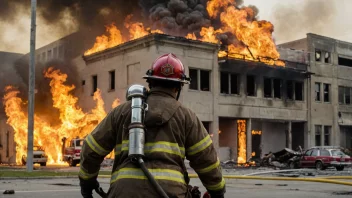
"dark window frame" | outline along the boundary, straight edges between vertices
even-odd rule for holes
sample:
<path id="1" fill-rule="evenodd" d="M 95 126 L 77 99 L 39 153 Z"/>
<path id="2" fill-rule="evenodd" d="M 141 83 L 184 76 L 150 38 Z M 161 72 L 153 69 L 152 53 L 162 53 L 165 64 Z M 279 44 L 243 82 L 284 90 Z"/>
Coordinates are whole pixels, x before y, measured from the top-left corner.
<path id="1" fill-rule="evenodd" d="M 273 94 L 274 96 L 273 91 L 273 81 L 272 79 L 268 77 L 264 77 L 263 80 L 263 97 L 266 98 L 272 98 L 274 97 Z M 269 85 L 267 86 L 266 87 L 266 83 L 270 83 L 270 88 L 269 90 Z"/>
<path id="2" fill-rule="evenodd" d="M 319 82 L 315 82 L 314 86 L 315 100 L 317 102 L 321 102 L 321 83 Z M 319 90 L 316 89 L 318 84 L 319 88 Z"/>
<path id="3" fill-rule="evenodd" d="M 93 96 L 96 91 L 97 91 L 98 87 L 98 75 L 92 75 L 92 94 Z"/>
<path id="4" fill-rule="evenodd" d="M 220 74 L 220 94 L 229 95 L 240 95 L 240 74 L 236 73 L 229 72 L 225 72 L 221 71 Z M 235 82 L 235 86 L 234 86 L 233 82 L 234 84 L 233 78 L 236 77 Z M 234 89 L 232 88 L 235 87 Z"/>
<path id="5" fill-rule="evenodd" d="M 325 103 L 331 103 L 331 84 L 325 83 L 323 83 L 323 90 L 322 88 L 323 92 L 323 98 L 322 98 Z M 328 87 L 328 91 L 325 90 L 326 86 L 325 88 L 326 85 Z M 327 93 L 328 100 L 326 100 L 326 95 Z"/>
<path id="6" fill-rule="evenodd" d="M 322 134 L 323 136 L 322 132 L 323 128 L 322 125 L 314 125 L 315 133 L 315 146 L 321 146 L 322 144 L 321 139 Z M 319 139 L 316 138 L 319 137 Z M 317 143 L 318 141 L 318 145 Z"/>
<path id="7" fill-rule="evenodd" d="M 195 68 L 190 67 L 189 70 L 189 75 L 191 79 L 191 84 L 189 86 L 189 90 L 205 92 L 211 92 L 212 90 L 212 73 L 211 73 L 212 71 L 210 70 Z M 207 72 L 208 76 L 208 82 L 205 84 L 209 85 L 207 86 L 203 88 L 202 88 L 204 80 L 203 82 L 202 80 L 202 72 Z M 196 81 L 192 80 L 192 76 L 191 71 L 196 71 Z M 196 84 L 197 88 L 195 90 L 194 83 L 192 86 L 192 82 L 196 82 Z M 203 90 L 207 87 L 208 87 L 208 90 Z"/>
<path id="8" fill-rule="evenodd" d="M 255 75 L 247 74 L 246 77 L 246 95 L 252 97 L 257 97 L 257 77 Z M 254 86 L 253 87 L 254 91 L 253 89 L 253 94 L 249 95 L 248 89 L 249 90 L 248 84 L 249 80 L 249 76 L 251 79 L 252 77 L 254 82 L 253 83 Z"/>
<path id="9" fill-rule="evenodd" d="M 294 84 L 294 100 L 297 101 L 304 101 L 305 96 L 304 91 L 304 82 L 299 81 L 295 81 Z M 300 84 L 301 86 L 301 99 L 297 99 L 297 95 L 296 91 L 297 93 L 296 87 L 297 89 L 297 84 Z"/>
<path id="10" fill-rule="evenodd" d="M 109 73 L 109 91 L 114 91 L 116 87 L 116 74 L 115 70 L 110 70 Z"/>

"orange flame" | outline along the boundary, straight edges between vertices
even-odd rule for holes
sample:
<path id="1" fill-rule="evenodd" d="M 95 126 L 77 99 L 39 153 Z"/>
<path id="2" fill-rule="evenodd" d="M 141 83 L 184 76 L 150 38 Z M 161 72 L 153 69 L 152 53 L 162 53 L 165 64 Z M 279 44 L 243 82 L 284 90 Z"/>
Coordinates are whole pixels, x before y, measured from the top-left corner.
<path id="1" fill-rule="evenodd" d="M 235 37 L 228 47 L 228 51 L 220 51 L 218 56 L 262 62 L 269 65 L 285 66 L 285 63 L 279 59 L 280 55 L 273 40 L 272 35 L 274 29 L 272 23 L 265 21 L 257 21 L 255 18 L 255 14 L 252 8 L 246 7 L 237 8 L 234 0 L 210 0 L 207 4 L 207 12 L 212 19 L 219 18 L 222 26 L 218 29 L 216 29 L 212 26 L 208 27 L 202 27 L 200 33 L 188 33 L 185 38 L 193 40 L 198 40 L 213 43 L 219 43 L 221 42 L 217 36 L 224 33 L 229 34 Z M 150 30 L 150 28 L 145 28 L 144 24 L 139 22 L 131 22 L 132 15 L 128 15 L 125 20 L 125 26 L 129 31 L 129 36 L 125 39 L 121 39 L 121 34 L 119 30 L 118 33 L 120 39 L 112 45 L 108 45 L 112 39 L 110 37 L 115 35 L 109 32 L 110 36 L 105 36 L 105 35 L 97 37 L 97 40 L 92 49 L 85 52 L 85 55 L 89 55 L 96 52 L 104 50 L 122 43 L 127 41 L 136 39 L 147 35 L 151 33 L 164 33 L 160 30 Z M 113 32 L 117 32 L 116 26 L 114 26 Z"/>
<path id="2" fill-rule="evenodd" d="M 246 152 L 246 120 L 237 120 L 238 130 L 238 154 L 237 163 L 246 163 L 247 159 Z"/>
<path id="3" fill-rule="evenodd" d="M 46 78 L 51 79 L 50 83 L 53 102 L 53 106 L 61 113 L 59 117 L 60 123 L 52 127 L 42 116 L 35 114 L 34 119 L 34 145 L 42 146 L 48 156 L 48 164 L 61 163 L 61 149 L 62 144 L 61 139 L 64 137 L 71 139 L 78 137 L 83 138 L 93 130 L 96 126 L 107 114 L 104 109 L 104 102 L 98 89 L 94 94 L 93 98 L 97 106 L 88 113 L 84 113 L 77 105 L 78 99 L 69 93 L 75 88 L 73 85 L 69 86 L 64 84 L 67 78 L 67 75 L 62 73 L 58 70 L 54 70 L 53 68 L 49 68 L 44 74 Z M 23 155 L 26 155 L 27 148 L 27 123 L 28 117 L 23 109 L 24 101 L 18 97 L 19 91 L 10 86 L 5 89 L 6 93 L 4 97 L 5 111 L 8 118 L 7 122 L 14 130 L 16 146 L 16 163 L 21 163 L 21 159 Z M 120 105 L 116 101 L 115 106 Z"/>

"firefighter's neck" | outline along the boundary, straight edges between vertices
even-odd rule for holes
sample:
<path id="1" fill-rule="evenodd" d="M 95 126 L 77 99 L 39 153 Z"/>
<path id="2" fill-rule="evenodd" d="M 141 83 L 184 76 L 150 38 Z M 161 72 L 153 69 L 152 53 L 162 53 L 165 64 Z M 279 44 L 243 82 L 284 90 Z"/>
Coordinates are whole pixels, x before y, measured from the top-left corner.
<path id="1" fill-rule="evenodd" d="M 179 89 L 177 88 L 166 88 L 158 86 L 154 87 L 151 87 L 150 91 L 153 92 L 153 91 L 157 91 L 157 92 L 159 91 L 167 93 L 171 95 L 176 98 Z"/>

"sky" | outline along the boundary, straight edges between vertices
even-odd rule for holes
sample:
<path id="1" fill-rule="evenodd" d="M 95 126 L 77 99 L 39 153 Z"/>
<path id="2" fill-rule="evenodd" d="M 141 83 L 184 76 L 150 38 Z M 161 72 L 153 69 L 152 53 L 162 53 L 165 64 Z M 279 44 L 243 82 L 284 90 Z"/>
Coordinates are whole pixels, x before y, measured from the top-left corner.
<path id="1" fill-rule="evenodd" d="M 255 5 L 259 10 L 259 19 L 270 21 L 274 26 L 274 31 L 273 36 L 276 44 L 282 43 L 298 39 L 305 38 L 307 33 L 314 33 L 350 42 L 352 42 L 352 12 L 347 8 L 352 8 L 352 0 L 244 0 L 244 5 Z M 29 10 L 22 13 L 28 17 L 19 17 L 15 24 L 8 24 L 0 21 L 0 30 L 4 31 L 0 35 L 0 51 L 9 51 L 21 53 L 29 53 L 30 23 L 30 14 Z M 76 30 L 74 22 L 69 16 L 65 16 L 63 19 L 67 25 L 65 30 L 59 29 L 53 25 L 46 24 L 39 18 L 37 18 L 37 40 L 36 47 L 39 48 L 64 36 Z"/>

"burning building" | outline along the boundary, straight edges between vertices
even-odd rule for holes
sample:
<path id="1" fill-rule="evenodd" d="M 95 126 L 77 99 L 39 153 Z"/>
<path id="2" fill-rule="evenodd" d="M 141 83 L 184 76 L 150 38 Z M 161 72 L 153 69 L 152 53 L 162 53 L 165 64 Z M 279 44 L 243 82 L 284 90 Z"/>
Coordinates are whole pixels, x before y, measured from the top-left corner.
<path id="1" fill-rule="evenodd" d="M 124 103 L 127 88 L 131 85 L 137 83 L 147 86 L 145 81 L 141 78 L 150 67 L 153 61 L 162 54 L 172 52 L 183 61 L 187 75 L 191 77 L 191 84 L 184 87 L 180 99 L 183 104 L 193 110 L 199 117 L 208 131 L 212 135 L 214 145 L 218 148 L 223 160 L 234 159 L 240 163 L 245 163 L 252 155 L 256 156 L 285 147 L 305 145 L 305 130 L 307 118 L 307 91 L 306 87 L 308 74 L 305 53 L 298 51 L 288 50 L 297 53 L 285 60 L 280 60 L 287 66 L 275 65 L 269 65 L 267 61 L 263 62 L 248 60 L 244 57 L 236 56 L 229 53 L 225 56 L 221 55 L 222 48 L 218 44 L 155 33 L 145 36 L 96 53 L 83 56 L 86 66 L 81 72 L 82 84 L 80 97 L 82 108 L 89 109 L 94 105 L 89 97 L 99 88 L 102 92 L 102 96 L 109 105 L 117 96 Z M 291 62 L 291 57 L 301 62 Z"/>
<path id="2" fill-rule="evenodd" d="M 130 14 L 126 16 L 121 24 L 107 24 L 106 29 L 107 33 L 97 37 L 94 45 L 87 47 L 85 41 L 80 40 L 80 33 L 65 38 L 37 50 L 38 70 L 43 79 L 37 82 L 38 98 L 51 98 L 39 103 L 38 114 L 35 141 L 39 144 L 45 144 L 52 153 L 50 157 L 53 162 L 58 162 L 61 137 L 68 134 L 83 136 L 114 106 L 118 105 L 118 99 L 124 103 L 127 88 L 132 84 L 138 83 L 146 85 L 142 77 L 150 67 L 154 59 L 165 53 L 174 53 L 183 61 L 187 74 L 192 78 L 191 85 L 184 87 L 180 100 L 186 106 L 193 110 L 203 122 L 204 126 L 212 136 L 214 145 L 218 149 L 222 160 L 232 159 L 243 164 L 252 156 L 260 156 L 267 152 L 298 145 L 306 145 L 307 99 L 307 69 L 305 53 L 300 51 L 277 49 L 272 37 L 273 26 L 270 22 L 256 20 L 256 7 L 246 7 L 235 1 L 188 1 L 170 0 L 156 5 L 142 4 L 142 8 L 147 12 L 151 22 L 146 23 Z M 19 116 L 25 121 L 26 115 L 19 106 L 23 101 L 9 87 L 5 100 L 13 106 L 7 106 L 8 123 L 16 130 L 15 137 L 17 147 L 24 151 L 25 141 L 18 140 L 26 135 L 26 124 L 18 125 Z M 26 67 L 17 62 L 17 71 L 25 71 Z M 59 67 L 65 64 L 74 65 L 78 73 L 72 72 L 71 66 Z M 66 72 L 48 68 L 54 65 Z M 29 81 L 25 75 L 21 75 L 25 82 Z M 17 159 L 21 155 L 17 148 Z M 26 63 L 26 56 L 21 61 Z M 18 111 L 21 114 L 10 114 Z M 12 108 L 18 108 L 14 112 Z"/>
<path id="3" fill-rule="evenodd" d="M 284 147 L 295 148 L 299 146 L 308 147 L 317 144 L 313 141 L 312 126 L 323 120 L 314 118 L 317 106 L 312 99 L 314 92 L 312 81 L 317 70 L 324 71 L 313 67 L 314 53 L 310 53 L 316 44 L 306 45 L 301 41 L 276 47 L 272 37 L 273 26 L 270 22 L 257 20 L 255 7 L 241 6 L 240 1 L 226 0 L 198 1 L 162 0 L 157 5 L 143 1 L 141 4 L 143 12 L 149 21 L 128 13 L 120 23 L 106 23 L 106 33 L 88 42 L 81 31 L 52 43 L 37 50 L 37 76 L 43 76 L 36 83 L 37 91 L 36 98 L 46 99 L 36 106 L 37 120 L 37 143 L 46 145 L 52 153 L 51 161 L 58 162 L 62 136 L 70 135 L 84 137 L 106 114 L 112 108 L 125 101 L 126 90 L 131 85 L 137 83 L 146 85 L 142 77 L 156 58 L 165 53 L 175 53 L 184 63 L 187 75 L 192 79 L 190 86 L 185 86 L 181 94 L 180 101 L 195 112 L 213 138 L 213 143 L 219 152 L 221 160 L 233 160 L 243 164 L 253 157 L 260 157 L 269 152 L 280 150 Z M 28 82 L 26 67 L 22 63 L 28 63 L 28 55 L 16 62 L 17 70 L 24 82 Z M 21 129 L 16 127 L 8 112 L 7 123 L 25 138 L 26 132 L 26 113 L 20 114 L 25 122 Z M 348 111 L 340 109 L 339 117 L 324 117 L 324 126 L 341 119 L 345 124 Z M 8 95 L 7 100 L 21 98 L 20 102 L 25 102 L 25 95 Z M 348 92 L 343 92 L 343 102 L 348 103 Z M 1 127 L 0 138 L 5 137 L 6 130 Z M 336 138 L 328 144 L 339 144 Z M 107 9 L 102 9 L 101 13 L 112 13 Z M 326 50 L 327 45 L 322 45 L 321 50 Z M 17 147 L 19 141 L 15 136 Z M 326 106 L 319 106 L 322 110 Z"/>

